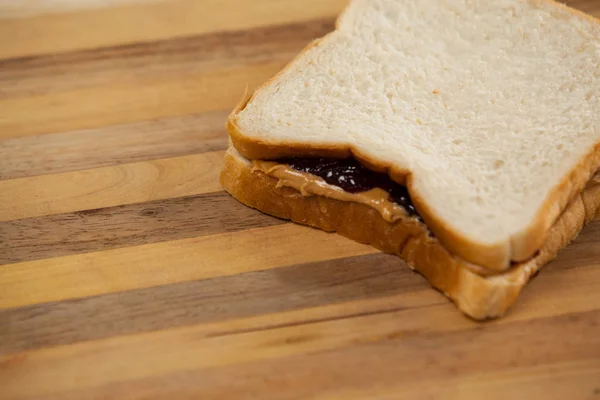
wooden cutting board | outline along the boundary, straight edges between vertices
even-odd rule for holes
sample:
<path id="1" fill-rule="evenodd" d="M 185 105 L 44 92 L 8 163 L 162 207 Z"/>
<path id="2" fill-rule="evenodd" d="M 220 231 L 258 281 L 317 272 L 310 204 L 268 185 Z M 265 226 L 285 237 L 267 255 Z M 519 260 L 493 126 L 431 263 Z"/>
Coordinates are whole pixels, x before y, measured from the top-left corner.
<path id="1" fill-rule="evenodd" d="M 512 399 L 600 399 L 600 220 L 596 221 L 527 287 L 506 318 L 483 324 L 471 321 L 396 258 L 344 238 L 277 220 L 240 205 L 221 190 L 217 179 L 226 142 L 225 117 L 248 84 L 251 89 L 273 75 L 307 43 L 333 29 L 333 19 L 346 3 L 341 0 L 181 0 L 159 1 L 127 0 L 0 2 L 0 399 L 110 399 L 121 398 L 282 399 L 311 398 Z M 600 0 L 572 0 L 569 4 L 600 17 Z"/>

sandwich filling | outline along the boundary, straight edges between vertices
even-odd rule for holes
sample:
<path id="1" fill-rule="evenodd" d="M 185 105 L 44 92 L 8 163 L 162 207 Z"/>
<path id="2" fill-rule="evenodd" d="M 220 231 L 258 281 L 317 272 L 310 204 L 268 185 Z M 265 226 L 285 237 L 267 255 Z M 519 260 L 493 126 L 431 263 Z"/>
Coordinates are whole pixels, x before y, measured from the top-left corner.
<path id="1" fill-rule="evenodd" d="M 364 204 L 378 211 L 384 219 L 390 222 L 394 222 L 403 217 L 410 217 L 421 220 L 412 202 L 406 187 L 395 182 L 389 178 L 387 174 L 375 172 L 366 168 L 353 158 L 341 159 L 307 158 L 281 159 L 277 162 L 252 160 L 252 170 L 259 170 L 267 175 L 278 179 L 278 187 L 285 186 L 297 189 L 303 196 L 316 195 L 328 197 L 343 201 L 351 201 Z"/>
<path id="2" fill-rule="evenodd" d="M 387 222 L 394 222 L 402 218 L 413 218 L 422 222 L 421 218 L 416 210 L 406 187 L 391 180 L 387 174 L 375 172 L 365 167 L 353 158 L 341 159 L 311 158 L 290 158 L 274 161 L 252 160 L 252 169 L 278 179 L 277 187 L 291 187 L 305 196 L 317 195 L 344 201 L 355 202 L 366 205 L 376 210 Z M 597 171 L 589 181 L 587 187 L 600 185 L 600 171 Z"/>

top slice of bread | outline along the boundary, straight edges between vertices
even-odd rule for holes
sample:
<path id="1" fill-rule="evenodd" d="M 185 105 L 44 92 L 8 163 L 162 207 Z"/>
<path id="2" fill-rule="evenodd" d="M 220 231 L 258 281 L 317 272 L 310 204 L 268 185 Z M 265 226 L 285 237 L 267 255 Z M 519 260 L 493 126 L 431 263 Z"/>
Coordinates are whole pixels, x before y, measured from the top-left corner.
<path id="1" fill-rule="evenodd" d="M 493 270 L 505 270 L 512 261 L 522 261 L 532 257 L 544 241 L 548 230 L 569 202 L 583 187 L 600 165 L 600 24 L 594 19 L 559 4 L 545 0 L 353 0 L 339 19 L 337 30 L 308 46 L 293 62 L 241 104 L 230 116 L 229 130 L 233 144 L 248 159 L 271 159 L 296 155 L 347 156 L 352 154 L 371 168 L 389 173 L 392 179 L 407 185 L 416 207 L 431 230 L 450 251 L 468 261 Z"/>

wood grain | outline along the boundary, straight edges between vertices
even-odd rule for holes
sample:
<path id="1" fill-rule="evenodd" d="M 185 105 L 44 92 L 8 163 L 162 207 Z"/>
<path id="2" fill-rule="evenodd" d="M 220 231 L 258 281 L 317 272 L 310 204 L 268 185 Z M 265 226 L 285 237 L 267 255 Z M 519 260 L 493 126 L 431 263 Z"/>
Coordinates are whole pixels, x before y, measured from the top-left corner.
<path id="1" fill-rule="evenodd" d="M 242 94 L 272 76 L 308 43 L 333 29 L 334 19 L 348 0 L 56 0 L 19 2 L 0 0 L 0 399 L 344 399 L 600 399 L 600 216 L 582 231 L 578 238 L 524 288 L 517 303 L 503 319 L 479 323 L 470 320 L 397 258 L 338 236 L 273 218 L 241 205 L 223 192 L 218 180 L 227 139 L 225 118 Z M 600 17 L 600 0 L 570 0 L 567 4 Z"/>
<path id="2" fill-rule="evenodd" d="M 8 398 L 14 393 L 30 396 L 40 395 L 52 389 L 55 393 L 117 382 L 140 380 L 163 374 L 194 370 L 205 373 L 221 369 L 221 378 L 216 384 L 224 384 L 223 379 L 231 368 L 234 372 L 242 367 L 248 375 L 267 365 L 271 371 L 283 370 L 288 381 L 280 384 L 289 389 L 306 390 L 331 390 L 342 382 L 347 390 L 361 383 L 368 388 L 374 380 L 390 385 L 394 391 L 406 382 L 409 386 L 432 378 L 435 382 L 459 373 L 470 377 L 481 373 L 482 367 L 490 373 L 503 372 L 508 368 L 538 367 L 541 358 L 550 366 L 576 360 L 590 364 L 594 372 L 600 367 L 594 360 L 600 350 L 600 337 L 595 335 L 600 318 L 600 310 L 517 321 L 504 320 L 493 325 L 493 329 L 483 330 L 473 326 L 473 322 L 444 313 L 445 305 L 429 305 L 420 308 L 389 310 L 341 319 L 319 321 L 207 338 L 194 333 L 194 328 L 177 328 L 168 330 L 27 352 L 27 358 L 5 358 L 4 365 L 12 363 L 10 375 L 0 376 L 0 382 Z M 439 358 L 438 350 L 442 348 L 450 348 L 454 357 Z M 210 397 L 210 381 L 196 380 Z M 35 373 L 37 385 L 25 385 L 29 373 Z M 229 392 L 235 397 L 243 393 L 236 384 Z M 593 388 L 597 381 L 586 380 L 585 388 Z M 279 384 L 283 376 L 277 374 L 271 378 Z M 118 360 L 128 360 L 127 365 L 116 367 Z M 402 326 L 398 326 L 397 320 L 412 321 Z M 546 335 L 550 327 L 558 336 Z M 69 380 L 60 380 L 61 374 L 68 374 Z M 291 376 L 304 378 L 297 382 Z M 402 364 L 397 360 L 412 360 Z M 225 388 L 221 387 L 217 393 L 222 393 Z M 508 345 L 505 338 L 512 338 Z"/>
<path id="3" fill-rule="evenodd" d="M 425 280 L 405 267 L 396 257 L 380 254 L 368 255 L 323 261 L 217 277 L 76 299 L 0 310 L 0 326 L 11 326 L 0 346 L 0 353 L 69 344 L 76 342 L 179 326 L 209 323 L 360 300 L 387 299 L 388 303 L 404 308 L 420 307 L 424 304 L 430 304 L 431 293 Z M 563 310 L 593 310 L 594 306 L 585 301 L 580 295 L 572 295 L 574 287 L 585 293 L 592 291 L 600 281 L 600 271 L 592 265 L 577 275 L 569 275 L 568 264 L 559 262 L 551 265 L 539 281 L 529 286 L 523 300 L 524 306 L 531 310 L 551 308 L 556 312 Z M 227 328 L 231 333 L 259 329 L 255 328 L 239 327 L 234 329 Z M 561 299 L 560 304 L 546 301 L 550 294 Z M 441 295 L 434 304 L 447 304 Z M 218 331 L 211 329 L 210 335 L 216 335 Z M 225 328 L 217 325 L 222 335 Z M 534 307 L 530 302 L 539 302 Z M 130 324 L 133 317 L 135 324 Z"/>
<path id="4" fill-rule="evenodd" d="M 180 117 L 151 120 L 128 124 L 42 135 L 37 135 L 0 141 L 0 180 L 42 175 L 114 165 L 221 150 L 227 148 L 227 135 L 223 121 L 227 118 L 229 110 L 198 114 L 193 114 Z"/>
<path id="5" fill-rule="evenodd" d="M 134 3 L 140 3 L 147 2 L 147 0 L 89 0 L 83 1 L 61 0 L 31 1 L 15 2 L 11 0 L 0 0 L 0 18 L 22 18 L 36 15 L 61 13 L 79 10 L 94 9 L 98 9 Z M 156 1 L 164 1 L 162 0 L 153 0 Z"/>
<path id="6" fill-rule="evenodd" d="M 195 280 L 291 265 L 375 253 L 373 248 L 344 239 L 340 236 L 290 224 L 254 229 L 150 244 L 6 265 L 0 267 L 0 308 L 14 307 L 23 305 L 62 300 L 162 285 L 191 280 Z M 297 248 L 313 249 L 309 252 L 298 252 Z M 128 266 L 122 267 L 125 259 Z"/>
<path id="7" fill-rule="evenodd" d="M 234 107 L 247 85 L 251 90 L 273 75 L 313 38 L 321 36 L 333 28 L 331 20 L 279 27 L 259 28 L 251 31 L 204 35 L 199 37 L 171 39 L 155 42 L 76 52 L 59 55 L 45 55 L 0 61 L 0 138 L 11 138 L 69 130 L 135 122 L 149 119 L 173 117 Z M 38 110 L 33 117 L 29 112 L 30 108 Z M 78 114 L 71 113 L 77 104 Z"/>
<path id="8" fill-rule="evenodd" d="M 301 2 L 292 2 L 288 0 L 254 0 L 251 7 L 236 0 L 167 0 L 165 1 L 146 1 L 139 4 L 117 4 L 117 6 L 98 9 L 79 10 L 68 7 L 54 9 L 52 13 L 45 13 L 42 8 L 40 15 L 31 15 L 26 18 L 11 18 L 9 14 L 0 24 L 0 58 L 12 58 L 43 54 L 155 41 L 177 37 L 190 36 L 235 30 L 248 30 L 263 26 L 304 22 L 322 18 L 334 18 L 343 8 L 348 0 L 305 0 Z"/>
<path id="9" fill-rule="evenodd" d="M 287 61 L 292 58 L 308 43 L 316 37 L 320 37 L 333 29 L 333 19 L 326 19 L 293 24 L 261 27 L 250 30 L 208 34 L 197 36 L 172 38 L 156 41 L 55 54 L 45 54 L 34 56 L 0 60 L 0 98 L 23 97 L 101 86 L 106 84 L 140 82 L 192 75 L 201 72 L 208 72 L 221 69 L 233 65 L 245 65 L 277 60 Z"/>
<path id="10" fill-rule="evenodd" d="M 516 398 L 542 398 L 552 400 L 561 400 L 568 398 L 595 399 L 600 391 L 594 383 L 599 371 L 591 361 L 555 363 L 550 366 L 511 366 L 492 373 L 474 372 L 468 375 L 459 371 L 450 374 L 455 378 L 441 379 L 436 375 L 436 384 L 421 381 L 417 382 L 394 381 L 393 367 L 380 365 L 375 373 L 360 374 L 362 367 L 353 363 L 342 371 L 336 363 L 344 360 L 329 360 L 325 365 L 312 368 L 309 364 L 318 363 L 321 359 L 305 357 L 300 359 L 294 358 L 289 361 L 298 362 L 292 366 L 282 362 L 258 366 L 254 364 L 225 370 L 199 370 L 183 371 L 164 376 L 99 385 L 87 390 L 76 390 L 46 397 L 50 399 L 102 399 L 118 393 L 129 398 L 160 399 L 176 395 L 191 399 L 198 391 L 198 386 L 203 385 L 203 399 L 220 399 L 223 393 L 230 393 L 238 399 L 252 399 L 250 393 L 261 393 L 261 399 L 283 399 L 306 398 L 321 400 L 334 398 L 355 399 L 408 399 L 439 398 L 456 400 L 489 398 L 495 400 L 504 400 L 506 395 Z M 353 380 L 351 384 L 346 384 L 344 378 L 339 376 L 345 373 L 346 378 Z M 312 385 L 302 385 L 301 379 L 311 380 Z M 370 360 L 362 368 L 372 368 L 374 363 Z M 440 365 L 439 369 L 445 368 L 452 371 L 452 365 Z M 329 378 L 331 368 L 340 372 Z M 392 364 L 400 361 L 386 359 Z M 375 387 L 373 381 L 382 382 Z M 232 386 L 231 381 L 241 382 Z"/>
<path id="11" fill-rule="evenodd" d="M 11 326 L 10 330 L 0 345 L 0 353 L 27 350 L 39 347 L 47 347 L 120 335 L 231 319 L 312 307 L 334 303 L 394 295 L 427 288 L 424 280 L 403 267 L 397 258 L 381 254 L 374 254 L 351 258 L 338 259 L 194 281 L 188 281 L 175 284 L 60 302 L 48 303 L 0 311 L 0 326 Z"/>
<path id="12" fill-rule="evenodd" d="M 25 261 L 105 250 L 159 242 L 270 226 L 285 223 L 282 220 L 271 218 L 252 209 L 243 206 L 223 191 L 198 195 L 90 210 L 41 217 L 0 222 L 0 265 Z"/>
<path id="13" fill-rule="evenodd" d="M 171 158 L 77 171 L 0 181 L 0 221 L 3 221 L 115 206 L 169 198 L 186 196 L 217 191 L 221 189 L 218 178 L 224 152 L 218 151 L 194 155 Z"/>
<path id="14" fill-rule="evenodd" d="M 225 109 L 234 106 L 240 99 L 246 86 L 254 88 L 265 81 L 286 64 L 282 61 L 276 60 L 248 66 L 230 66 L 220 70 L 145 82 L 112 83 L 95 87 L 75 89 L 67 91 L 6 99 L 0 99 L 0 139 L 79 129 L 96 128 L 101 126 L 128 123 L 157 118 L 164 118 Z M 33 115 L 29 110 L 37 110 Z M 77 113 L 72 112 L 75 107 Z"/>

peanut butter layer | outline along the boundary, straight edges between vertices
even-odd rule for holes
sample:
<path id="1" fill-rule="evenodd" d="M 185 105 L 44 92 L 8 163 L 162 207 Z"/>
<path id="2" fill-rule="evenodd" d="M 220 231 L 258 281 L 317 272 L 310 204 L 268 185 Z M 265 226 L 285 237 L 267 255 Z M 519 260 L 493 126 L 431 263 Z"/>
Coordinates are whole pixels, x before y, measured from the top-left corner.
<path id="1" fill-rule="evenodd" d="M 317 195 L 331 198 L 342 201 L 355 202 L 369 206 L 379 212 L 382 217 L 389 222 L 395 222 L 401 218 L 410 216 L 404 207 L 391 201 L 389 193 L 382 189 L 377 187 L 372 189 L 360 192 L 350 193 L 339 187 L 329 184 L 323 179 L 313 174 L 302 172 L 293 168 L 288 165 L 269 161 L 253 160 L 252 165 L 252 171 L 261 171 L 267 175 L 278 179 L 277 187 L 290 187 L 298 191 L 305 196 Z"/>

